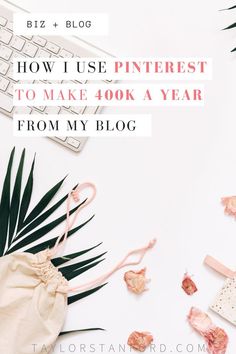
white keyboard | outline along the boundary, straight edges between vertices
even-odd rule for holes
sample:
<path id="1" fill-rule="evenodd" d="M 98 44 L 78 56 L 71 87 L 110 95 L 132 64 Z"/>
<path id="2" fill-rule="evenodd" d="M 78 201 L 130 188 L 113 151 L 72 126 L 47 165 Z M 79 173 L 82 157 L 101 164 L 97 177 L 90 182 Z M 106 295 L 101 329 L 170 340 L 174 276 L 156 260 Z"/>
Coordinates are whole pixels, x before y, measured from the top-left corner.
<path id="1" fill-rule="evenodd" d="M 13 107 L 13 84 L 19 82 L 13 79 L 13 59 L 27 57 L 35 58 L 44 57 L 62 57 L 66 58 L 77 57 L 95 57 L 99 56 L 97 52 L 93 46 L 88 46 L 88 42 L 84 46 L 82 41 L 78 44 L 61 37 L 20 36 L 14 35 L 12 22 L 13 18 L 13 12 L 7 8 L 0 5 L 0 112 L 12 118 L 14 113 L 27 114 L 95 114 L 100 111 L 100 107 L 82 107 L 78 106 L 70 107 L 51 107 L 47 106 L 33 107 Z M 83 137 L 56 137 L 52 139 L 70 149 L 74 151 L 79 152 L 83 147 L 87 139 Z M 60 84 L 67 83 L 71 83 L 80 84 L 89 82 L 83 81 L 65 81 L 59 80 L 55 82 Z M 105 57 L 109 54 L 103 53 Z M 35 81 L 29 82 L 34 83 Z"/>

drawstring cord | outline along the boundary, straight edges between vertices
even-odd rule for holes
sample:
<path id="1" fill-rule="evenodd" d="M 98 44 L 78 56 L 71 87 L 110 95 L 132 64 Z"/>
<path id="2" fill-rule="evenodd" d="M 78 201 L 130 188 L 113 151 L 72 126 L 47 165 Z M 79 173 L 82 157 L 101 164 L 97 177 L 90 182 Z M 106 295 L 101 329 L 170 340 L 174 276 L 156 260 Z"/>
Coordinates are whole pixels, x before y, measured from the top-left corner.
<path id="1" fill-rule="evenodd" d="M 142 248 L 131 251 L 125 256 L 123 260 L 116 265 L 112 270 L 100 277 L 94 280 L 83 285 L 79 285 L 71 288 L 69 288 L 69 292 L 73 292 L 79 290 L 87 290 L 88 288 L 92 288 L 96 286 L 98 286 L 105 281 L 112 275 L 119 270 L 127 266 L 132 266 L 140 264 L 146 253 L 149 249 L 153 248 L 156 242 L 156 239 L 151 240 L 148 245 Z M 139 255 L 139 258 L 135 261 L 131 261 L 125 262 L 127 261 L 129 257 L 133 256 L 135 255 Z"/>
<path id="2" fill-rule="evenodd" d="M 69 193 L 67 198 L 66 217 L 66 225 L 65 230 L 63 234 L 59 236 L 53 248 L 50 252 L 50 257 L 53 258 L 64 245 L 65 244 L 70 230 L 73 226 L 74 225 L 78 215 L 83 208 L 92 202 L 96 195 L 96 188 L 93 183 L 88 182 L 86 182 L 80 185 L 79 185 L 73 190 Z M 92 193 L 91 197 L 88 197 L 82 205 L 77 209 L 71 222 L 70 224 L 70 213 L 71 199 L 72 199 L 76 202 L 80 202 L 79 193 L 83 190 L 87 188 L 91 188 L 92 189 Z"/>
<path id="3" fill-rule="evenodd" d="M 58 253 L 59 249 L 63 247 L 67 240 L 69 231 L 73 226 L 75 222 L 80 211 L 86 206 L 92 202 L 96 195 L 96 187 L 91 182 L 86 182 L 80 185 L 79 185 L 72 191 L 68 195 L 67 201 L 66 222 L 65 230 L 63 234 L 59 236 L 54 246 L 50 251 L 50 257 L 52 258 Z M 153 239 L 145 246 L 141 248 L 130 251 L 112 270 L 105 274 L 92 281 L 85 284 L 76 286 L 68 289 L 68 292 L 73 292 L 79 290 L 84 290 L 100 285 L 116 272 L 121 269 L 128 266 L 132 266 L 140 264 L 144 257 L 147 251 L 153 248 L 156 242 L 156 239 Z M 71 222 L 70 221 L 70 214 L 71 198 L 76 202 L 80 202 L 79 193 L 86 188 L 92 188 L 92 195 L 86 199 L 84 203 L 77 209 Z M 128 259 L 133 256 L 139 256 L 137 260 L 129 261 Z"/>

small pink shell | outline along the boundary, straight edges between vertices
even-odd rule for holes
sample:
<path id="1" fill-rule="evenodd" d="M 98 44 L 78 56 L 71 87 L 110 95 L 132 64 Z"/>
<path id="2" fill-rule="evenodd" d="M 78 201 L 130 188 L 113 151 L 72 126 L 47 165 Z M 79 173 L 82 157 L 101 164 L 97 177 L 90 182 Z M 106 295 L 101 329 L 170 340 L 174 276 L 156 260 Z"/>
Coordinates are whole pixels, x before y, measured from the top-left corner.
<path id="1" fill-rule="evenodd" d="M 148 346 L 152 343 L 153 339 L 153 336 L 148 332 L 141 332 L 136 331 L 132 332 L 128 339 L 128 345 L 136 350 L 141 351 L 139 352 L 144 352 Z"/>
<path id="2" fill-rule="evenodd" d="M 133 270 L 127 271 L 124 275 L 124 279 L 129 290 L 137 294 L 140 294 L 146 290 L 146 285 L 147 281 L 146 276 L 146 270 L 145 268 L 138 271 L 131 271 Z"/>

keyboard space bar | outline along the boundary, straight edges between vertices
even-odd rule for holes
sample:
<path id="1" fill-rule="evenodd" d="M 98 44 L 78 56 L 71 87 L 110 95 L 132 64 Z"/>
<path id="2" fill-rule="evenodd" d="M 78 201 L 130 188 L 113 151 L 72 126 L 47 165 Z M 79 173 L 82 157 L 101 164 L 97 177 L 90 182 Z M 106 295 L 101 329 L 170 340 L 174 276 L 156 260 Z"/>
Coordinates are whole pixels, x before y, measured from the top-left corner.
<path id="1" fill-rule="evenodd" d="M 0 108 L 1 108 L 9 113 L 13 110 L 13 99 L 10 97 L 6 95 L 1 92 L 0 93 Z"/>

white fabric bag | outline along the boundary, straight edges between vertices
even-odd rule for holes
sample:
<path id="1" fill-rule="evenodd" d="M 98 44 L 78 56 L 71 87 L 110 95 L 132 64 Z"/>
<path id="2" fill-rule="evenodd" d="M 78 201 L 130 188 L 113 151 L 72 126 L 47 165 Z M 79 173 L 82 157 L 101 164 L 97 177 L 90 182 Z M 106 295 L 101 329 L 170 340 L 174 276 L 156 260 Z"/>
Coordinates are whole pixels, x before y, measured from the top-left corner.
<path id="1" fill-rule="evenodd" d="M 154 246 L 155 240 L 151 241 L 148 245 L 142 248 L 129 252 L 117 266 L 104 275 L 86 284 L 70 288 L 68 282 L 59 271 L 52 263 L 51 260 L 66 241 L 69 231 L 73 225 L 80 210 L 90 203 L 94 199 L 96 192 L 94 185 L 90 183 L 84 183 L 69 194 L 67 201 L 67 215 L 65 232 L 58 238 L 54 248 L 42 251 L 35 255 L 30 253 L 14 253 L 0 258 L 0 353 L 5 354 L 37 354 L 42 353 L 42 349 L 48 353 L 52 350 L 55 342 L 62 329 L 66 317 L 68 293 L 72 291 L 87 290 L 101 284 L 109 278 L 113 273 L 122 268 L 129 265 L 136 265 L 141 262 L 146 252 Z M 92 188 L 93 194 L 77 209 L 71 222 L 70 221 L 70 202 L 72 197 L 77 203 L 79 200 L 77 193 L 87 187 Z M 139 258 L 135 261 L 129 261 L 128 258 L 139 255 Z"/>

